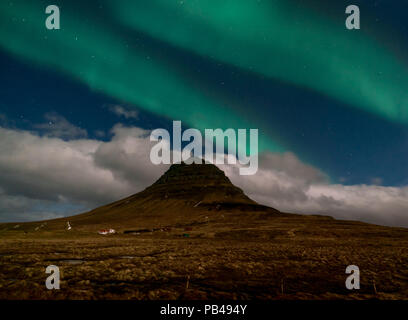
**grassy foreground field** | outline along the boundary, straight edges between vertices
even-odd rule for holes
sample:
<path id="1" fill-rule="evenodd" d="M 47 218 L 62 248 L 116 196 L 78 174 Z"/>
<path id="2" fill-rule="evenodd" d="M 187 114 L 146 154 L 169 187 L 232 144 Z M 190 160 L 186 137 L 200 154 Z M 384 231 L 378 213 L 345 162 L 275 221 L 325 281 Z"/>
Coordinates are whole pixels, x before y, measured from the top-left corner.
<path id="1" fill-rule="evenodd" d="M 227 213 L 213 217 L 205 223 L 190 221 L 187 225 L 176 224 L 170 230 L 133 234 L 99 235 L 94 232 L 40 229 L 36 231 L 31 224 L 0 225 L 0 299 L 266 299 L 408 299 L 408 229 L 383 227 L 356 222 L 334 220 L 328 217 L 285 215 L 280 216 L 242 213 Z M 49 265 L 57 265 L 61 272 L 61 290 L 47 290 L 45 286 L 45 268 Z M 345 289 L 346 267 L 353 264 L 360 268 L 361 278 L 361 289 L 352 291 Z"/>

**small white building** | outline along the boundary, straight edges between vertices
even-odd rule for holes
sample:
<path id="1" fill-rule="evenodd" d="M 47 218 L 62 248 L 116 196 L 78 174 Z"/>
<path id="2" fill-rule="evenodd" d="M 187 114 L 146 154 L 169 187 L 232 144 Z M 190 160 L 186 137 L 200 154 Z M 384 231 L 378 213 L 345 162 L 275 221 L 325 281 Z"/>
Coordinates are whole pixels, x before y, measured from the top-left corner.
<path id="1" fill-rule="evenodd" d="M 103 229 L 98 231 L 98 234 L 103 235 L 114 234 L 117 232 L 113 229 L 112 228 L 108 229 Z"/>

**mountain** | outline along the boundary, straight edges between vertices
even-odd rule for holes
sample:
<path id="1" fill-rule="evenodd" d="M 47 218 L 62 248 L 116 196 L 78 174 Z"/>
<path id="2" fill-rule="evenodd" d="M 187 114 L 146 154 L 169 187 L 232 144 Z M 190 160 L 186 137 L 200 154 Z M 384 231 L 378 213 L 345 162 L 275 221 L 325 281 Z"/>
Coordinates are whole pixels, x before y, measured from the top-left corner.
<path id="1" fill-rule="evenodd" d="M 143 191 L 120 200 L 103 206 L 86 213 L 66 218 L 51 220 L 46 222 L 46 229 L 55 229 L 64 230 L 68 220 L 75 230 L 86 231 L 95 231 L 102 228 L 113 228 L 121 232 L 150 228 L 155 229 L 165 226 L 188 225 L 204 222 L 209 219 L 213 220 L 232 213 L 238 216 L 260 214 L 281 215 L 278 210 L 261 205 L 247 197 L 241 189 L 233 185 L 225 173 L 213 164 L 174 164 L 154 183 Z"/>

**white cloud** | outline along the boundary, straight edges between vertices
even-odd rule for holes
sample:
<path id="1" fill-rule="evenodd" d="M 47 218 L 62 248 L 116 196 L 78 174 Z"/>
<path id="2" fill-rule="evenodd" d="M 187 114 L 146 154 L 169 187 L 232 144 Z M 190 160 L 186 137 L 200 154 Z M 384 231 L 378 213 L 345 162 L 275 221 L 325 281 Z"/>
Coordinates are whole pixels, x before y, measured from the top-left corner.
<path id="1" fill-rule="evenodd" d="M 349 186 L 338 184 L 330 184 L 325 174 L 310 166 L 305 165 L 294 155 L 290 153 L 276 154 L 269 153 L 260 156 L 260 167 L 256 175 L 250 176 L 240 176 L 235 166 L 221 166 L 233 183 L 242 188 L 248 196 L 260 203 L 274 207 L 282 211 L 309 214 L 320 214 L 329 215 L 339 219 L 348 219 L 393 226 L 403 226 L 408 227 L 408 187 L 386 187 L 374 185 L 355 185 Z"/>
<path id="2" fill-rule="evenodd" d="M 12 209 L 11 197 L 21 197 L 28 199 L 64 204 L 69 203 L 86 207 L 93 207 L 140 191 L 161 175 L 165 168 L 160 169 L 149 162 L 150 142 L 147 132 L 137 128 L 125 128 L 117 125 L 113 130 L 114 135 L 111 141 L 107 142 L 85 139 L 67 141 L 57 138 L 36 135 L 32 132 L 0 128 L 0 186 L 3 198 L 0 210 L 0 220 L 13 220 L 13 216 L 4 217 L 17 210 L 8 210 L 4 207 L 6 196 Z"/>
<path id="3" fill-rule="evenodd" d="M 117 115 L 117 116 L 126 118 L 127 119 L 132 119 L 130 118 L 137 119 L 138 117 L 138 112 L 135 110 L 129 110 L 119 105 L 115 105 L 110 107 L 109 110 Z"/>
<path id="4" fill-rule="evenodd" d="M 54 112 L 50 112 L 45 114 L 46 123 L 38 124 L 32 126 L 36 129 L 40 130 L 47 136 L 60 138 L 68 140 L 74 139 L 83 138 L 87 137 L 87 132 L 86 130 L 73 125 L 60 115 Z"/>

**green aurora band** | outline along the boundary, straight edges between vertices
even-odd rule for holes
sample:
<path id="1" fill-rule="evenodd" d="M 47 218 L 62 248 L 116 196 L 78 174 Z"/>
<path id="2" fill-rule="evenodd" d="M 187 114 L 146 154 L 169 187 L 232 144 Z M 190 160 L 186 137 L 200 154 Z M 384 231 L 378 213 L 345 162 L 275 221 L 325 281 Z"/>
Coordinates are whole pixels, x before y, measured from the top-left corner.
<path id="1" fill-rule="evenodd" d="M 17 55 L 37 62 L 70 75 L 86 84 L 91 88 L 126 102 L 135 104 L 151 112 L 177 120 L 182 120 L 186 124 L 202 130 L 206 128 L 256 128 L 256 124 L 246 119 L 245 115 L 237 113 L 232 105 L 222 104 L 215 98 L 207 94 L 184 76 L 182 70 L 178 70 L 164 61 L 149 59 L 149 51 L 144 52 L 142 47 L 133 48 L 127 43 L 131 40 L 112 32 L 102 21 L 93 21 L 92 28 L 86 21 L 86 13 L 72 12 L 61 7 L 61 30 L 47 30 L 44 25 L 46 16 L 44 13 L 46 5 L 42 6 L 31 1 L 23 2 L 19 1 L 12 4 L 2 3 L 0 10 L 0 46 Z M 259 138 L 259 149 L 281 151 L 281 147 L 267 138 Z"/>
<path id="2" fill-rule="evenodd" d="M 124 30 L 143 32 L 159 40 L 206 57 L 212 58 L 287 83 L 305 87 L 399 123 L 408 124 L 408 69 L 406 64 L 376 42 L 359 31 L 347 31 L 343 23 L 339 25 L 309 10 L 295 6 L 295 1 L 207 0 L 171 1 L 167 0 L 123 1 L 105 1 L 103 13 L 76 10 L 66 4 L 61 5 L 61 30 L 46 30 L 44 23 L 46 2 L 26 1 L 1 2 L 0 7 L 0 47 L 7 51 L 68 75 L 86 84 L 91 88 L 154 113 L 184 122 L 199 129 L 210 128 L 255 128 L 265 121 L 260 117 L 239 111 L 215 93 L 204 90 L 186 75 L 186 71 L 165 59 L 150 58 L 148 49 L 132 45 L 132 38 Z M 260 134 L 259 150 L 284 151 L 282 144 Z"/>
<path id="3" fill-rule="evenodd" d="M 198 0 L 182 1 L 157 0 L 148 2 L 126 0 L 119 2 L 109 2 L 117 19 L 127 25 L 179 46 L 261 74 L 293 84 L 307 87 L 337 99 L 355 107 L 359 107 L 393 121 L 408 123 L 408 66 L 370 37 L 361 30 L 346 30 L 344 23 L 346 15 L 339 11 L 340 18 L 336 23 L 325 18 L 323 13 L 318 14 L 302 6 L 297 6 L 294 0 L 273 0 L 269 1 L 241 0 L 202 1 Z"/>

